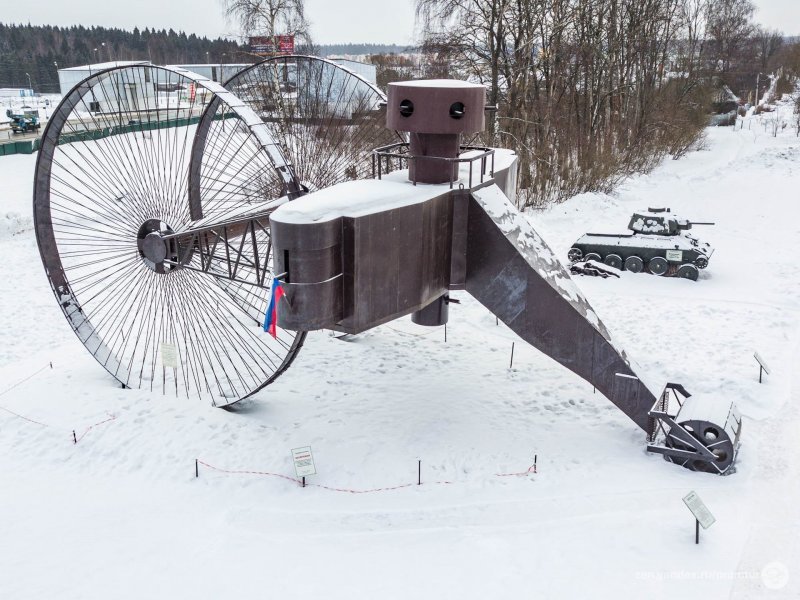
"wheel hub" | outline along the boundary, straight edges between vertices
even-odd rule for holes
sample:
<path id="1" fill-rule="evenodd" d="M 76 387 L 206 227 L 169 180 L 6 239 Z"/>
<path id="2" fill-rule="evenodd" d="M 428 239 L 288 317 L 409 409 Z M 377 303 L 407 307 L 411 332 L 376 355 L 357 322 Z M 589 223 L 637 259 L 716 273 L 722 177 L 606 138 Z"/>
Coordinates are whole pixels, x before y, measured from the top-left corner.
<path id="1" fill-rule="evenodd" d="M 151 232 L 146 235 L 143 241 L 142 248 L 143 257 L 156 264 L 162 263 L 166 257 L 167 253 L 166 246 L 160 233 L 156 232 Z"/>
<path id="2" fill-rule="evenodd" d="M 172 228 L 159 219 L 148 219 L 140 228 L 137 234 L 137 247 L 145 265 L 152 270 L 160 274 L 165 274 L 172 270 L 172 265 L 166 264 L 164 260 L 177 261 L 176 253 L 169 250 L 170 244 L 164 240 L 163 235 L 173 233 Z"/>

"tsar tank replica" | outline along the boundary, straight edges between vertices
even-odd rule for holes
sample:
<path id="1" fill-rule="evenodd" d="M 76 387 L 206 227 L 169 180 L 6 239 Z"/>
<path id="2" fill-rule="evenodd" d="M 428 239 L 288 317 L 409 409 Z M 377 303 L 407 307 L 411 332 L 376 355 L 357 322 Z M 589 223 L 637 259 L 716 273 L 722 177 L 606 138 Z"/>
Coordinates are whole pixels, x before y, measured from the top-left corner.
<path id="1" fill-rule="evenodd" d="M 512 150 L 461 145 L 461 139 L 485 131 L 485 86 L 463 81 L 429 80 L 390 83 L 388 96 L 321 58 L 294 56 L 250 66 L 228 87 L 264 91 L 259 106 L 291 106 L 284 118 L 262 110 L 266 121 L 235 94 L 199 75 L 182 69 L 139 64 L 118 66 L 92 74 L 69 92 L 51 117 L 41 141 L 34 188 L 34 224 L 44 267 L 60 309 L 84 346 L 121 385 L 207 398 L 216 406 L 230 406 L 268 386 L 291 365 L 309 331 L 324 329 L 355 335 L 408 315 L 420 326 L 442 326 L 448 323 L 452 292 L 467 293 L 526 342 L 589 383 L 646 434 L 646 449 L 697 472 L 733 473 L 743 421 L 729 396 L 691 394 L 681 385 L 644 372 L 614 338 L 558 258 L 515 203 L 518 158 Z M 199 91 L 187 105 L 149 91 L 137 92 L 134 104 L 125 90 L 143 89 L 142 82 Z M 286 72 L 297 76 L 298 102 L 267 96 Z M 663 226 L 672 215 L 652 212 L 636 228 Z M 329 106 L 331 88 L 365 103 Z M 664 239 L 673 251 L 678 237 L 660 235 L 635 233 L 636 249 L 648 238 Z M 111 108 L 93 121 L 81 120 L 98 101 Z M 326 163 L 341 165 L 341 178 L 315 169 Z M 364 140 L 346 151 L 335 140 Z M 294 145 L 311 131 L 314 145 Z M 682 350 L 681 339 L 667 341 Z M 680 264 L 692 259 L 681 251 Z M 286 158 L 291 149 L 300 162 Z"/>
<path id="2" fill-rule="evenodd" d="M 714 223 L 691 222 L 676 216 L 667 208 L 650 208 L 646 211 L 634 213 L 628 225 L 631 234 L 609 234 L 587 233 L 577 240 L 568 252 L 569 261 L 600 261 L 613 268 L 639 273 L 645 270 L 660 276 L 675 276 L 697 281 L 700 270 L 707 267 L 714 250 L 708 243 L 703 242 L 686 232 L 694 225 L 713 225 Z"/>

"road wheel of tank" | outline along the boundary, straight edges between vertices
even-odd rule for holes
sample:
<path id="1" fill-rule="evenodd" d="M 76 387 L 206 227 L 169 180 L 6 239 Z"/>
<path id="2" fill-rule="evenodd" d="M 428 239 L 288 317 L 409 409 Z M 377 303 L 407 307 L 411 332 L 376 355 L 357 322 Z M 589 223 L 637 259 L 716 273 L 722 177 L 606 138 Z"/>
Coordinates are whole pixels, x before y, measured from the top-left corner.
<path id="1" fill-rule="evenodd" d="M 708 258 L 704 256 L 699 256 L 694 262 L 695 266 L 699 269 L 705 269 L 708 265 Z"/>
<path id="2" fill-rule="evenodd" d="M 601 261 L 601 258 L 599 254 L 593 252 L 589 252 L 591 253 L 586 254 L 584 258 L 585 261 L 589 261 L 591 260 L 599 262 Z"/>
<path id="3" fill-rule="evenodd" d="M 644 269 L 644 261 L 640 257 L 636 256 L 631 256 L 624 260 L 624 268 L 628 271 L 634 273 L 641 273 Z"/>
<path id="4" fill-rule="evenodd" d="M 689 279 L 693 281 L 697 281 L 699 274 L 698 268 L 694 264 L 687 263 L 680 266 L 677 270 L 677 276 L 683 278 Z"/>
<path id="5" fill-rule="evenodd" d="M 621 257 L 616 254 L 609 254 L 604 258 L 603 262 L 607 265 L 611 267 L 616 269 L 621 270 L 623 266 L 623 262 Z"/>
<path id="6" fill-rule="evenodd" d="M 669 268 L 669 264 L 667 260 L 663 257 L 653 257 L 648 263 L 648 269 L 651 273 L 656 275 L 661 276 L 665 275 Z"/>
<path id="7" fill-rule="evenodd" d="M 568 252 L 568 259 L 573 262 L 577 261 L 581 259 L 583 254 L 581 250 L 576 247 L 572 247 Z"/>

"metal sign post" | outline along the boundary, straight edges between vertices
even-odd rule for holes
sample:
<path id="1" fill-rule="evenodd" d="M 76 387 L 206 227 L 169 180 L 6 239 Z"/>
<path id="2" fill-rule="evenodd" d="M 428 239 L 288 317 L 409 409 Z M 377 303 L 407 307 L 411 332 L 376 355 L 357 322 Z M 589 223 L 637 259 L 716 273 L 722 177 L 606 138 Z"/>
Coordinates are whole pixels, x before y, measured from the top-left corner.
<path id="1" fill-rule="evenodd" d="M 715 518 L 702 501 L 697 493 L 692 491 L 682 499 L 694 516 L 696 521 L 695 526 L 695 530 L 696 544 L 699 544 L 699 536 L 700 526 L 702 525 L 703 529 L 708 529 L 716 520 Z"/>
<path id="2" fill-rule="evenodd" d="M 762 383 L 762 377 L 763 373 L 770 374 L 770 370 L 763 358 L 757 353 L 759 352 L 754 352 L 754 357 L 758 364 L 760 369 L 759 372 L 759 383 Z"/>
<path id="3" fill-rule="evenodd" d="M 305 487 L 305 477 L 311 475 L 315 475 L 316 471 L 312 451 L 310 446 L 293 449 L 291 451 L 295 468 L 296 476 L 302 480 L 302 487 Z"/>

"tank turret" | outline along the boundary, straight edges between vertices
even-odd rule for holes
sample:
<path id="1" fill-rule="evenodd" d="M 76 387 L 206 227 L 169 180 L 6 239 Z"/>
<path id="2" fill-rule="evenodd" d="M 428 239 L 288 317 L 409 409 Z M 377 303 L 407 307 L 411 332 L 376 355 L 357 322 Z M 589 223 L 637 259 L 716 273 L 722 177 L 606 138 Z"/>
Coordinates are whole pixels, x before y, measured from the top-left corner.
<path id="1" fill-rule="evenodd" d="M 693 225 L 715 225 L 711 222 L 692 222 L 688 220 L 680 218 L 672 214 L 669 208 L 648 208 L 648 210 L 634 213 L 629 222 L 628 229 L 636 233 L 670 236 L 677 235 L 682 231 L 687 231 L 691 229 Z"/>

